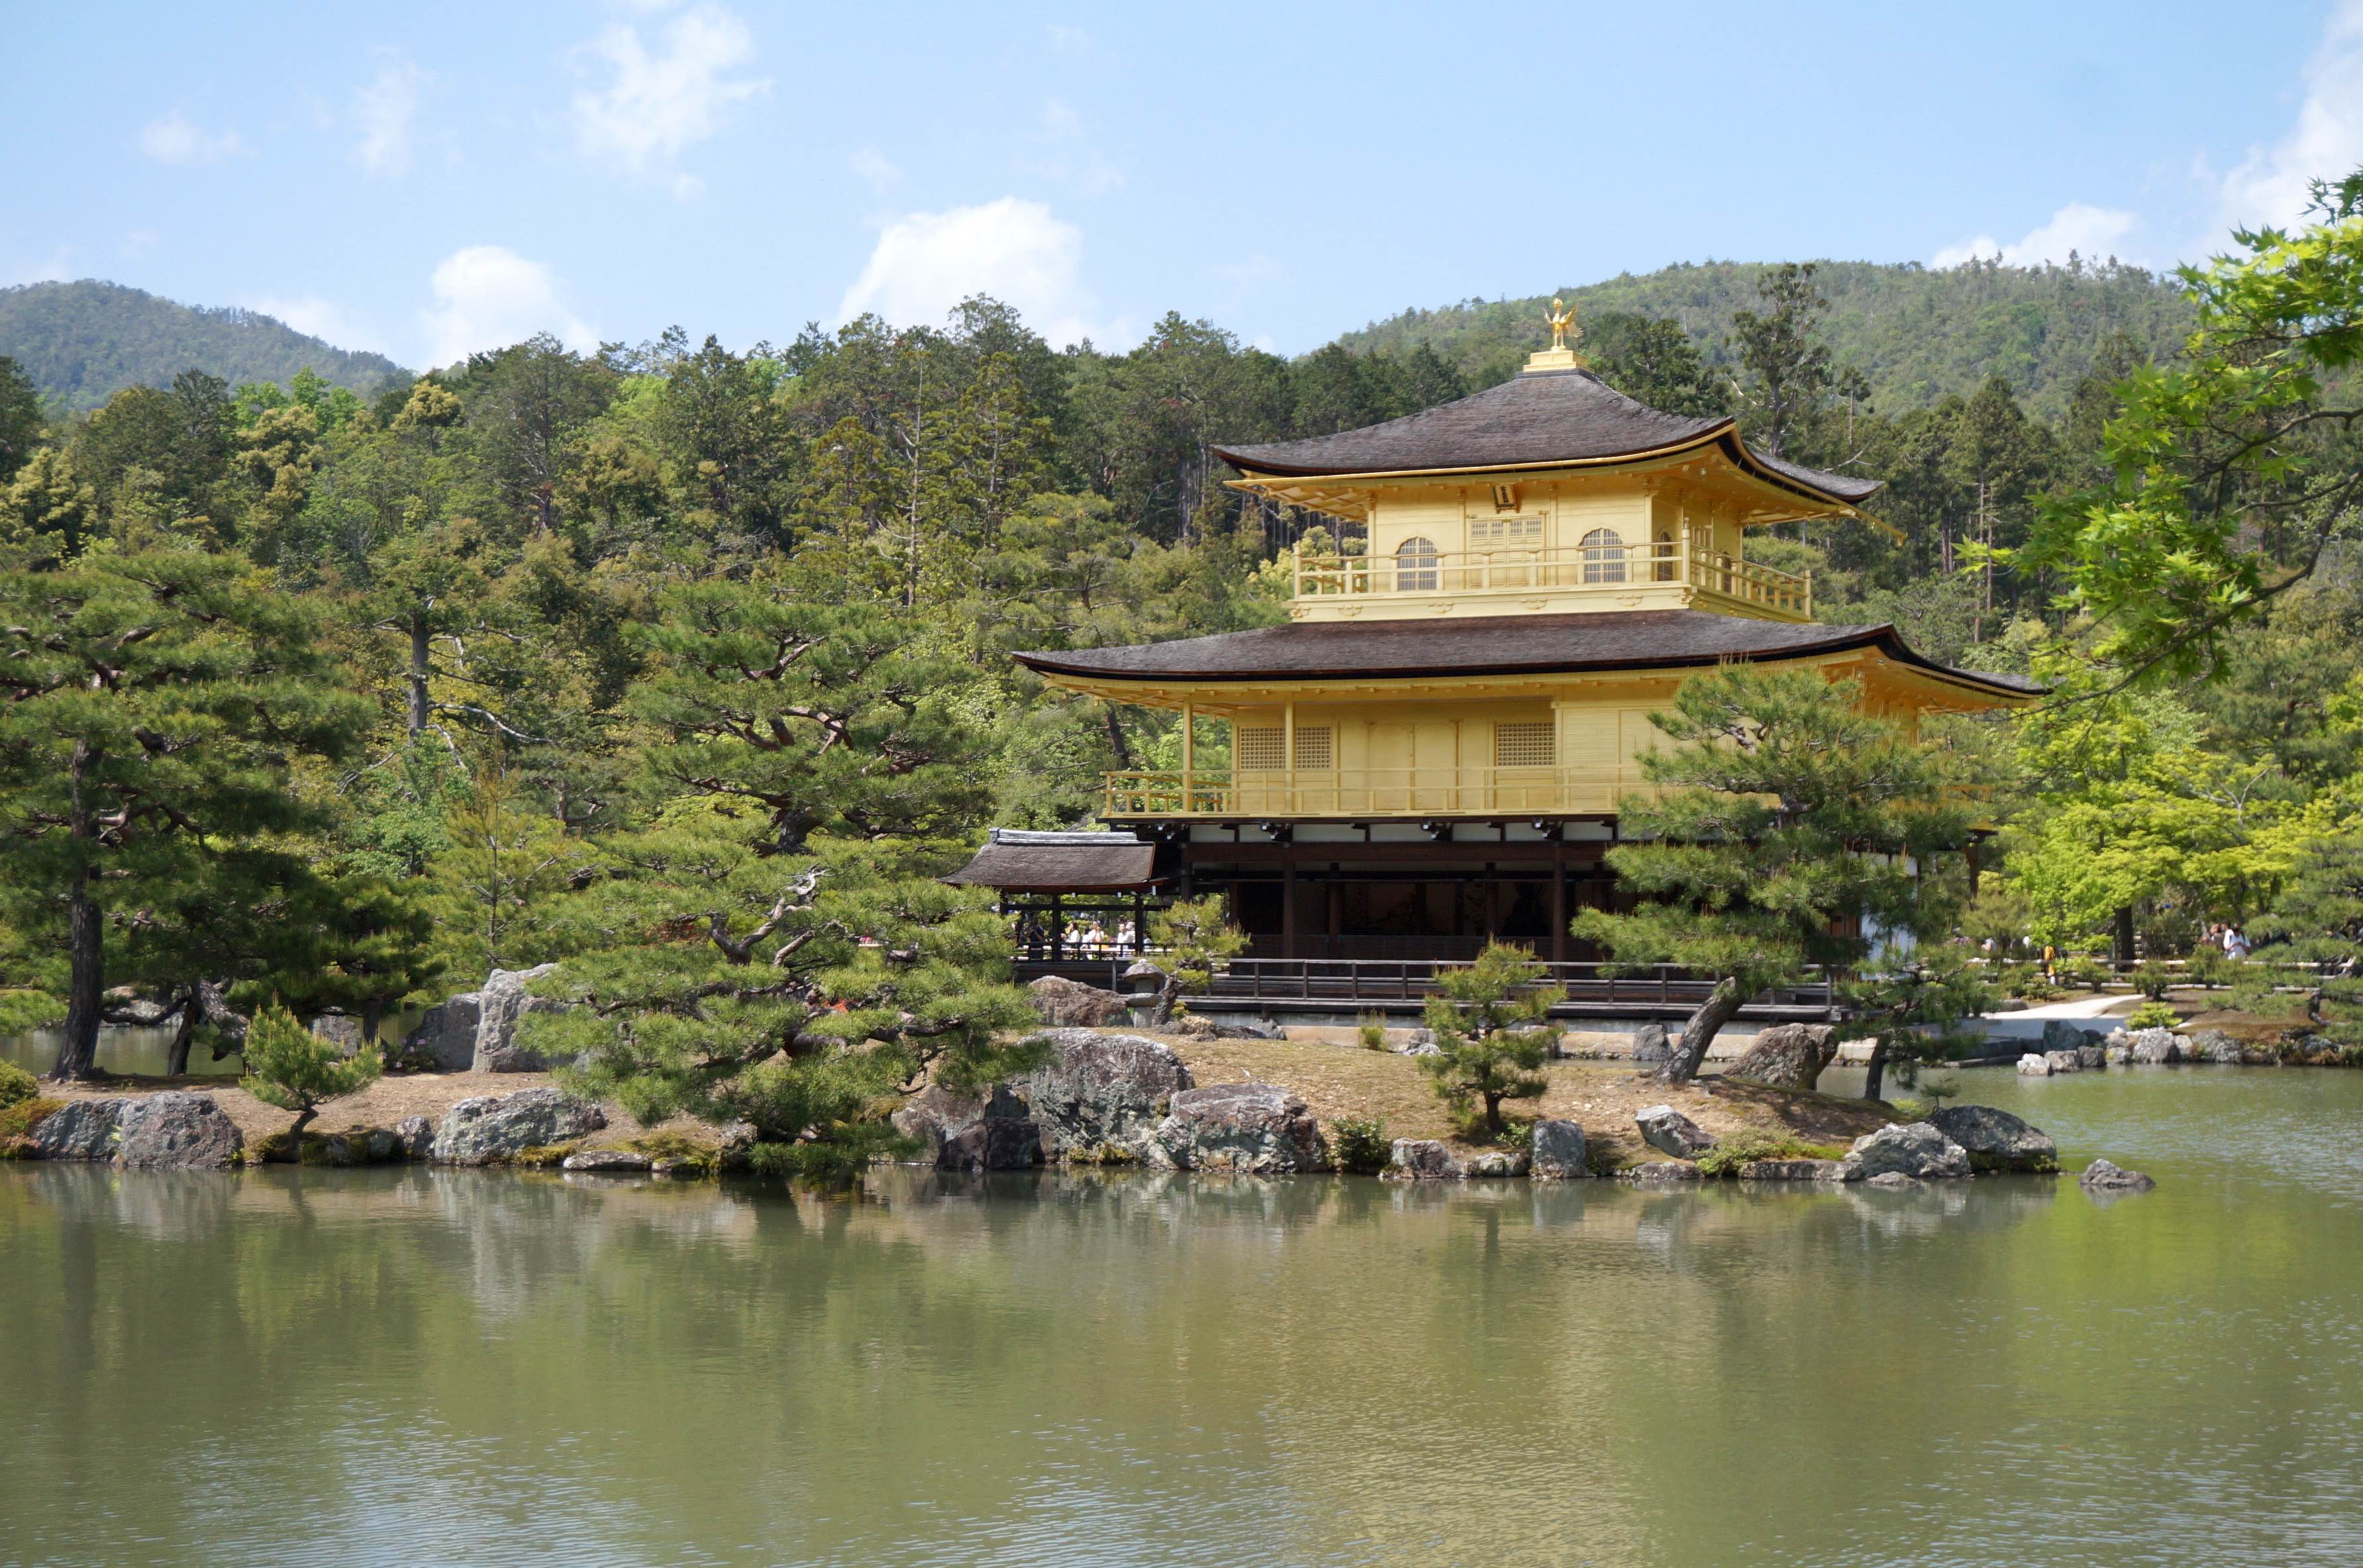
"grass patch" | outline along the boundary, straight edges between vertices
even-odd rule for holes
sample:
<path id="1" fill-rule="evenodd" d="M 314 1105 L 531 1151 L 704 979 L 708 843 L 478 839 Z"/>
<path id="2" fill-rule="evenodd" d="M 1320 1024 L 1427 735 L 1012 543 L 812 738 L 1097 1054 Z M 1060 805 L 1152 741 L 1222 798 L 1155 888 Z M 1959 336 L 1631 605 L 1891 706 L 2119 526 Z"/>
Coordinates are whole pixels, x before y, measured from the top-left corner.
<path id="1" fill-rule="evenodd" d="M 1810 1159 L 1833 1160 L 1843 1158 L 1849 1151 L 1843 1146 L 1809 1143 L 1794 1136 L 1748 1132 L 1721 1139 L 1695 1161 L 1702 1174 L 1712 1178 L 1736 1177 L 1742 1165 L 1758 1161 Z"/>

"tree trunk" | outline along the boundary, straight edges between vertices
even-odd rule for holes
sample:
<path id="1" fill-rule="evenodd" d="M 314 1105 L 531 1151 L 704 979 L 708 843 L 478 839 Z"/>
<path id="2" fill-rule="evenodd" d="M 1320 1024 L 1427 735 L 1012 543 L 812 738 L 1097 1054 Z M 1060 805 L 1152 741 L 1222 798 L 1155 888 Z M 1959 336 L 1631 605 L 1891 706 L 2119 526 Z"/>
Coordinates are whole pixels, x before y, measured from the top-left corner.
<path id="1" fill-rule="evenodd" d="M 196 988 L 193 985 L 183 996 L 179 1022 L 168 1059 L 167 1076 L 177 1077 L 186 1074 L 194 1032 L 198 1026 L 201 1010 Z"/>
<path id="2" fill-rule="evenodd" d="M 99 907 L 90 892 L 90 875 L 86 869 L 76 872 L 69 895 L 69 993 L 64 1041 L 50 1077 L 60 1082 L 82 1081 L 94 1076 L 94 1062 L 103 993 L 103 927 Z"/>
<path id="3" fill-rule="evenodd" d="M 1863 1098 L 1869 1100 L 1880 1099 L 1888 1049 L 1885 1039 L 1875 1039 L 1872 1050 L 1868 1060 Z"/>
<path id="4" fill-rule="evenodd" d="M 406 724 L 407 734 L 414 739 L 422 733 L 427 723 L 428 710 L 429 634 L 425 614 L 414 615 L 410 629 L 409 702 Z"/>
<path id="5" fill-rule="evenodd" d="M 1133 769 L 1134 764 L 1126 736 L 1117 717 L 1115 705 L 1104 701 L 1103 706 L 1105 729 L 1110 740 L 1114 757 L 1120 770 L 1128 771 Z"/>
<path id="6" fill-rule="evenodd" d="M 1685 1023 L 1668 1057 L 1654 1075 L 1657 1080 L 1671 1084 L 1687 1084 L 1694 1079 L 1717 1032 L 1735 1017 L 1746 999 L 1734 977 L 1724 977 Z"/>
<path id="7" fill-rule="evenodd" d="M 2113 934 L 2113 955 L 2118 964 L 2130 965 L 2136 961 L 2136 939 L 2134 922 L 2134 911 L 2131 906 L 2121 907 L 2114 912 Z"/>

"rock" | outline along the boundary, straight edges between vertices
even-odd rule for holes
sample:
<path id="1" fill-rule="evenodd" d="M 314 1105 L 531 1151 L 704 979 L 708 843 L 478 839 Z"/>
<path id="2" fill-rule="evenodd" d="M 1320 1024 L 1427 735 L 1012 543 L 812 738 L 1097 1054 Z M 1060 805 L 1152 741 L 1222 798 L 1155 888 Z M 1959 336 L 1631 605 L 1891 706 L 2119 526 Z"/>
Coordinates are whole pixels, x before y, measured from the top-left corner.
<path id="1" fill-rule="evenodd" d="M 1661 1024 L 1652 1022 L 1642 1025 L 1633 1034 L 1629 1059 L 1636 1064 L 1657 1064 L 1668 1060 L 1670 1055 L 1670 1044 L 1667 1032 Z"/>
<path id="2" fill-rule="evenodd" d="M 710 1162 L 702 1159 L 682 1157 L 660 1157 L 650 1161 L 649 1173 L 654 1176 L 691 1178 L 705 1176 L 713 1167 Z"/>
<path id="3" fill-rule="evenodd" d="M 556 1088 L 529 1088 L 504 1096 L 483 1096 L 461 1100 L 447 1112 L 432 1141 L 430 1157 L 439 1164 L 474 1165 L 505 1163 L 529 1148 L 547 1147 L 570 1142 L 605 1126 L 605 1117 L 596 1106 L 567 1096 Z"/>
<path id="4" fill-rule="evenodd" d="M 2172 1032 L 2162 1028 L 2152 1028 L 2125 1034 L 2124 1043 L 2128 1047 L 2133 1063 L 2146 1065 L 2173 1064 L 2182 1059 L 2182 1043 Z M 2113 1043 L 2118 1038 L 2113 1033 L 2110 1038 Z"/>
<path id="5" fill-rule="evenodd" d="M 480 1073 L 539 1072 L 557 1065 L 556 1061 L 516 1043 L 519 1021 L 528 1013 L 566 1010 L 571 1004 L 529 994 L 527 985 L 555 971 L 558 966 L 548 964 L 520 971 L 494 970 L 479 996 L 480 1016 L 471 1070 Z"/>
<path id="6" fill-rule="evenodd" d="M 1499 1179 L 1523 1177 L 1529 1175 L 1531 1157 L 1526 1150 L 1490 1150 L 1472 1154 L 1462 1165 L 1466 1179 Z"/>
<path id="7" fill-rule="evenodd" d="M 2097 1032 L 2089 1031 L 2066 1020 L 2053 1019 L 2045 1021 L 2040 1045 L 2044 1051 L 2063 1050 L 2073 1051 L 2102 1043 L 2102 1035 Z"/>
<path id="8" fill-rule="evenodd" d="M 1126 1021 L 1127 1010 L 1125 999 L 1115 992 L 1050 974 L 1035 979 L 1026 988 L 1032 1004 L 1046 1024 L 1057 1028 L 1106 1026 Z"/>
<path id="9" fill-rule="evenodd" d="M 947 1139 L 981 1119 L 985 1102 L 982 1096 L 956 1094 L 930 1084 L 912 1096 L 888 1118 L 901 1135 L 915 1142 L 910 1163 L 936 1165 Z"/>
<path id="10" fill-rule="evenodd" d="M 1841 1183 L 1850 1179 L 1844 1162 L 1835 1160 L 1801 1158 L 1797 1159 L 1772 1159 L 1746 1162 L 1738 1167 L 1737 1176 L 1742 1181 L 1777 1181 Z"/>
<path id="11" fill-rule="evenodd" d="M 578 1152 L 562 1161 L 561 1169 L 568 1172 L 601 1174 L 635 1175 L 649 1173 L 653 1163 L 649 1156 L 635 1151 L 620 1149 L 602 1149 Z"/>
<path id="12" fill-rule="evenodd" d="M 2208 1028 L 2180 1038 L 2183 1055 L 2187 1060 L 2221 1065 L 2240 1065 L 2247 1059 L 2246 1051 L 2238 1042 L 2224 1031 Z"/>
<path id="13" fill-rule="evenodd" d="M 244 1146 L 241 1132 L 208 1094 L 175 1090 L 126 1102 L 117 1124 L 116 1163 L 125 1170 L 224 1170 L 237 1163 Z"/>
<path id="14" fill-rule="evenodd" d="M 1890 1172 L 1919 1179 L 1952 1179 L 1971 1176 L 1971 1166 L 1968 1152 L 1928 1121 L 1890 1125 L 1858 1139 L 1843 1163 L 1855 1174 L 1847 1179 L 1867 1179 Z"/>
<path id="15" fill-rule="evenodd" d="M 2080 1187 L 2091 1190 L 2146 1191 L 2157 1186 L 2154 1179 L 2144 1174 L 2124 1169 L 2105 1159 L 2095 1159 L 2078 1178 Z"/>
<path id="16" fill-rule="evenodd" d="M 1287 1090 L 1263 1084 L 1233 1084 L 1182 1090 L 1172 1097 L 1170 1112 L 1156 1131 L 1151 1158 L 1174 1168 L 1267 1176 L 1332 1169 L 1328 1148 L 1305 1101 Z"/>
<path id="17" fill-rule="evenodd" d="M 1897 1171 L 1890 1170 L 1864 1178 L 1868 1187 L 1886 1190 L 1901 1190 L 1913 1188 L 1926 1185 L 1924 1181 Z"/>
<path id="18" fill-rule="evenodd" d="M 114 1158 L 116 1138 L 121 1116 L 129 1101 L 119 1099 L 83 1099 L 67 1100 L 35 1126 L 30 1135 L 35 1158 L 57 1160 L 105 1160 Z"/>
<path id="19" fill-rule="evenodd" d="M 1833 1025 L 1792 1023 L 1774 1026 L 1760 1032 L 1746 1053 L 1723 1069 L 1725 1077 L 1740 1078 L 1790 1091 L 1812 1092 L 1837 1050 L 1836 1030 Z"/>
<path id="20" fill-rule="evenodd" d="M 1928 1122 L 1966 1152 L 1973 1171 L 2049 1172 L 2057 1169 L 2057 1148 L 2052 1139 L 2020 1118 L 1992 1108 L 1966 1104 L 1941 1108 L 1931 1114 Z"/>
<path id="21" fill-rule="evenodd" d="M 2021 1076 L 2049 1076 L 2053 1070 L 2048 1055 L 2037 1053 L 2029 1053 L 2020 1055 L 2016 1069 Z"/>
<path id="22" fill-rule="evenodd" d="M 419 1069 L 442 1072 L 469 1070 L 474 1063 L 482 1013 L 482 994 L 475 992 L 455 994 L 427 1010 L 416 1028 L 405 1037 L 403 1047 L 405 1058 Z"/>
<path id="23" fill-rule="evenodd" d="M 308 1021 L 309 1032 L 316 1037 L 334 1043 L 344 1056 L 349 1057 L 358 1054 L 363 1046 L 362 1022 L 360 1019 L 339 1014 L 324 1014 L 314 1018 Z"/>
<path id="24" fill-rule="evenodd" d="M 1423 1027 L 1413 1031 L 1406 1042 L 1401 1048 L 1399 1054 L 1413 1057 L 1433 1056 L 1440 1054 L 1440 1048 L 1432 1031 Z"/>
<path id="25" fill-rule="evenodd" d="M 1703 1175 L 1695 1165 L 1682 1160 L 1644 1162 L 1625 1167 L 1618 1172 L 1618 1179 L 1647 1187 L 1663 1186 L 1703 1181 Z"/>
<path id="26" fill-rule="evenodd" d="M 399 1143 L 402 1157 L 411 1160 L 425 1160 L 430 1153 L 434 1135 L 434 1126 L 424 1116 L 413 1116 L 397 1122 L 394 1132 Z"/>
<path id="27" fill-rule="evenodd" d="M 1458 1161 L 1454 1159 L 1448 1145 L 1439 1141 L 1399 1139 L 1392 1143 L 1390 1164 L 1381 1174 L 1382 1179 L 1408 1181 L 1460 1179 L 1464 1174 Z"/>
<path id="28" fill-rule="evenodd" d="M 1286 1039 L 1285 1029 L 1279 1024 L 1259 1019 L 1226 1018 L 1221 1021 L 1222 1038 L 1279 1041 Z"/>
<path id="29" fill-rule="evenodd" d="M 2080 1070 L 2100 1070 L 2107 1065 L 2106 1048 L 2095 1043 L 2089 1043 L 2076 1048 L 2075 1052 Z"/>
<path id="30" fill-rule="evenodd" d="M 1581 1179 L 1590 1176 L 1583 1132 L 1578 1122 L 1563 1120 L 1537 1120 L 1532 1128 L 1530 1149 L 1530 1172 L 1537 1180 Z"/>
<path id="31" fill-rule="evenodd" d="M 1026 1101 L 1005 1085 L 996 1085 L 985 1099 L 976 1119 L 945 1134 L 936 1162 L 939 1169 L 968 1171 L 1027 1170 L 1043 1162 L 1041 1129 L 1031 1118 Z"/>
<path id="32" fill-rule="evenodd" d="M 1681 1160 L 1692 1160 L 1711 1147 L 1714 1142 L 1694 1121 L 1667 1105 L 1657 1105 L 1636 1112 L 1635 1120 L 1646 1142 L 1664 1153 Z"/>
<path id="33" fill-rule="evenodd" d="M 2119 1066 L 2129 1065 L 2134 1059 L 2129 1046 L 2122 1044 L 2111 1044 L 2103 1048 L 2104 1061 L 2111 1066 Z"/>
<path id="34" fill-rule="evenodd" d="M 2079 1050 L 2054 1050 L 2042 1054 L 2051 1074 L 2058 1074 L 2080 1071 L 2082 1067 L 2081 1055 Z"/>
<path id="35" fill-rule="evenodd" d="M 1175 1093 L 1193 1088 L 1193 1074 L 1170 1047 L 1140 1035 L 1100 1033 L 1082 1029 L 1059 1029 L 1043 1033 L 1055 1054 L 1051 1063 L 1015 1081 L 1012 1087 L 1024 1097 L 1041 1132 L 1046 1155 L 1059 1161 L 1105 1159 L 1112 1151 L 1129 1159 L 1148 1159 L 1151 1140 Z"/>
<path id="36" fill-rule="evenodd" d="M 389 1161 L 401 1155 L 404 1146 L 401 1137 L 393 1130 L 371 1127 L 357 1127 L 322 1135 L 320 1146 L 329 1164 L 341 1166 L 361 1165 Z"/>

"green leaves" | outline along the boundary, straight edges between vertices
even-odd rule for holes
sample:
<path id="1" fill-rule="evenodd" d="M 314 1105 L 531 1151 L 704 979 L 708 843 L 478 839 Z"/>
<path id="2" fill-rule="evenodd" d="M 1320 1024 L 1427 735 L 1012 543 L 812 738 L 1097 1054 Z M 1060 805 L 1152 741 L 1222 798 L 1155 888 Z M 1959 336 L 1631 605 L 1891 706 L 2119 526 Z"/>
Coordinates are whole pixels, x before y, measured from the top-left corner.
<path id="1" fill-rule="evenodd" d="M 1530 1099 L 1541 1095 L 1548 1086 L 1540 1072 L 1556 1032 L 1548 1026 L 1548 1010 L 1565 998 L 1562 989 L 1544 984 L 1547 972 L 1525 949 L 1491 942 L 1469 967 L 1440 969 L 1424 1017 L 1438 1045 L 1437 1053 L 1418 1059 L 1446 1103 L 1465 1114 L 1475 1105 L 1485 1134 L 1497 1137 L 1503 1130 L 1499 1107 L 1503 1099 Z"/>
<path id="2" fill-rule="evenodd" d="M 354 1093 L 377 1078 L 383 1069 L 376 1051 L 366 1046 L 348 1058 L 335 1042 L 313 1034 L 292 1013 L 274 1004 L 258 1012 L 249 1029 L 243 1051 L 248 1070 L 239 1086 L 265 1103 L 299 1113 L 299 1127 L 323 1102 Z"/>

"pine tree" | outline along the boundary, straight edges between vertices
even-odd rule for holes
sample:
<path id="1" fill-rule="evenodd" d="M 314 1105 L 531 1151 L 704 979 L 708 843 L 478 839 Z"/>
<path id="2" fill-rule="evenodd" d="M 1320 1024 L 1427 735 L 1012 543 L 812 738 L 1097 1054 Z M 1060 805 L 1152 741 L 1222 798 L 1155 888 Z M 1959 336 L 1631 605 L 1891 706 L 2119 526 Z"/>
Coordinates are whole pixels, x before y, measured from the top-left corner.
<path id="1" fill-rule="evenodd" d="M 1425 1006 L 1425 1021 L 1436 1039 L 1437 1053 L 1418 1059 L 1441 1097 L 1465 1117 L 1472 1104 L 1481 1109 L 1471 1131 L 1497 1139 L 1505 1129 L 1499 1110 L 1503 1099 L 1537 1099 L 1548 1087 L 1541 1071 L 1555 1032 L 1548 1024 L 1549 1010 L 1564 999 L 1564 990 L 1543 984 L 1548 973 L 1525 949 L 1493 942 L 1467 967 L 1438 970 L 1435 993 Z"/>
<path id="2" fill-rule="evenodd" d="M 263 1102 L 297 1113 L 283 1143 L 287 1158 L 300 1158 L 302 1135 L 325 1102 L 354 1093 L 376 1080 L 383 1069 L 377 1052 L 365 1048 L 348 1058 L 335 1042 L 314 1034 L 288 1010 L 274 1003 L 259 1011 L 247 1033 L 244 1052 L 247 1072 L 239 1086 Z"/>

